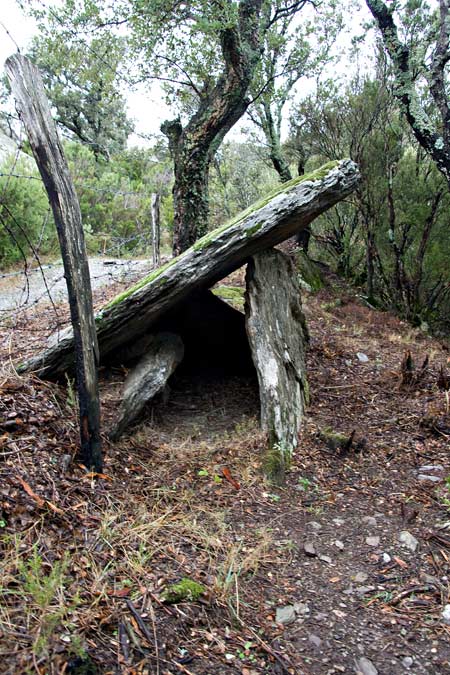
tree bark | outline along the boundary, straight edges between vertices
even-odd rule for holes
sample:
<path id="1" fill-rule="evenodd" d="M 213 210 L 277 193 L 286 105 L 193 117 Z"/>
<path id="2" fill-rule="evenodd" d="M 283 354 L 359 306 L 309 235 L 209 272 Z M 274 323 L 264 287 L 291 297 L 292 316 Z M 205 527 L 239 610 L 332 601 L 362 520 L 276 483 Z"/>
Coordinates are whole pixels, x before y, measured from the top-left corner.
<path id="1" fill-rule="evenodd" d="M 401 105 L 405 116 L 418 142 L 433 160 L 450 187 L 450 118 L 448 102 L 445 86 L 445 66 L 450 58 L 449 47 L 449 34 L 450 28 L 448 18 L 449 9 L 447 0 L 440 0 L 440 24 L 431 71 L 430 92 L 440 113 L 442 126 L 442 134 L 436 132 L 432 122 L 420 102 L 415 87 L 410 59 L 410 51 L 408 46 L 401 42 L 393 16 L 394 8 L 388 7 L 380 0 L 366 0 L 367 5 L 375 19 L 382 34 L 385 47 L 393 62 L 396 84 L 395 94 Z"/>
<path id="2" fill-rule="evenodd" d="M 86 466 L 100 472 L 102 468 L 100 429 L 100 410 L 97 373 L 98 347 L 93 311 L 89 271 L 79 204 L 46 96 L 39 70 L 26 58 L 17 53 L 7 60 L 5 66 L 18 107 L 20 116 L 26 129 L 30 144 L 50 201 L 57 229 L 63 261 L 68 292 L 73 332 L 72 348 L 75 352 L 77 386 L 79 402 L 81 448 L 81 457 Z"/>
<path id="3" fill-rule="evenodd" d="M 259 17 L 262 0 L 242 0 L 239 4 L 239 16 L 237 25 L 226 27 L 221 34 L 221 50 L 225 65 L 222 73 L 210 91 L 197 92 L 200 97 L 199 108 L 184 129 L 179 119 L 165 122 L 160 129 L 168 138 L 171 152 L 173 157 L 175 180 L 173 189 L 174 203 L 174 223 L 173 252 L 176 256 L 190 247 L 198 238 L 207 232 L 209 211 L 208 202 L 208 178 L 210 162 L 226 134 L 243 115 L 249 104 L 246 97 L 255 66 L 260 57 Z"/>
<path id="4" fill-rule="evenodd" d="M 290 259 L 279 251 L 272 249 L 258 254 L 251 258 L 247 267 L 246 316 L 247 332 L 258 377 L 261 406 L 261 426 L 268 436 L 268 447 L 263 462 L 263 468 L 269 479 L 277 484 L 283 484 L 286 472 L 289 468 L 292 454 L 297 445 L 308 397 L 308 389 L 305 367 L 305 353 L 308 337 L 300 299 L 300 289 L 294 267 Z"/>
<path id="5" fill-rule="evenodd" d="M 209 287 L 243 265 L 254 254 L 280 243 L 308 225 L 316 217 L 352 192 L 359 181 L 359 175 L 356 165 L 349 159 L 323 167 L 312 174 L 295 179 L 292 183 L 282 186 L 260 203 L 253 206 L 230 223 L 203 237 L 180 256 L 166 264 L 106 305 L 96 318 L 100 354 L 102 359 L 120 347 L 134 342 L 147 332 L 163 314 L 174 308 L 196 290 Z M 69 330 L 52 346 L 20 367 L 19 371 L 34 370 L 42 377 L 60 377 L 73 365 L 73 336 Z"/>

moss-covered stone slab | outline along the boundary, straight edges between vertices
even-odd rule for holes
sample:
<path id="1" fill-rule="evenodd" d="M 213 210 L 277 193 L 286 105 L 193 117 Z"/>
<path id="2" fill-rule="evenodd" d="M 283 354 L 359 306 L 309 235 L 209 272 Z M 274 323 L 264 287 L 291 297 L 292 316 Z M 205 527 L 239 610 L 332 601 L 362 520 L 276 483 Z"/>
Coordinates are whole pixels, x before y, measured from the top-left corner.
<path id="1" fill-rule="evenodd" d="M 150 332 L 151 326 L 167 312 L 181 303 L 196 290 L 209 288 L 245 263 L 252 255 L 265 250 L 289 238 L 308 225 L 312 220 L 352 192 L 358 184 L 359 174 L 357 167 L 350 159 L 324 166 L 310 175 L 303 176 L 279 187 L 274 192 L 239 216 L 196 242 L 192 247 L 142 280 L 107 304 L 95 317 L 101 363 L 112 352 Z M 69 330 L 59 335 L 51 346 L 19 367 L 19 372 L 34 371 L 43 378 L 60 378 L 72 367 L 74 359 L 73 333 Z"/>

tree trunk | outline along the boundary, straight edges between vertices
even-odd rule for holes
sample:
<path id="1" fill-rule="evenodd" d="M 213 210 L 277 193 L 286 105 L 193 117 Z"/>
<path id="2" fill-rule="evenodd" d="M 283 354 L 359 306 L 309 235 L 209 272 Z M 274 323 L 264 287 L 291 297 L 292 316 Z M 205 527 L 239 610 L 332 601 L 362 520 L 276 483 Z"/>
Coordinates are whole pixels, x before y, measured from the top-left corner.
<path id="1" fill-rule="evenodd" d="M 400 40 L 393 16 L 394 7 L 389 7 L 380 0 L 366 0 L 367 5 L 375 19 L 382 34 L 385 47 L 393 62 L 396 88 L 395 94 L 401 105 L 404 114 L 418 142 L 433 160 L 450 187 L 450 116 L 446 88 L 445 67 L 449 60 L 449 39 L 448 0 L 440 0 L 440 13 L 439 34 L 436 40 L 436 47 L 432 64 L 430 91 L 436 107 L 440 114 L 443 132 L 437 133 L 421 102 L 415 87 L 414 76 L 409 47 Z"/>
<path id="2" fill-rule="evenodd" d="M 225 66 L 215 85 L 208 91 L 197 91 L 200 101 L 199 108 L 184 129 L 178 119 L 164 123 L 160 129 L 167 135 L 174 162 L 174 225 L 173 252 L 176 256 L 190 247 L 198 237 L 206 233 L 208 225 L 208 176 L 210 163 L 226 134 L 243 115 L 250 103 L 246 98 L 255 67 L 260 57 L 259 17 L 262 0 L 240 0 L 238 23 L 227 27 L 221 32 L 221 49 Z"/>
<path id="3" fill-rule="evenodd" d="M 89 270 L 79 205 L 75 190 L 52 117 L 39 71 L 27 58 L 17 54 L 7 60 L 5 66 L 18 107 L 20 115 L 26 129 L 30 144 L 50 201 L 57 229 L 63 261 L 69 299 L 73 333 L 72 348 L 75 352 L 76 366 L 76 378 L 79 402 L 81 449 L 81 457 L 86 466 L 100 472 L 102 468 L 100 429 L 100 411 L 97 370 L 98 352 L 97 338 L 94 320 Z"/>
<path id="4" fill-rule="evenodd" d="M 268 436 L 268 447 L 263 463 L 265 473 L 275 484 L 283 484 L 291 459 L 292 453 L 298 445 L 298 438 L 308 397 L 308 388 L 305 369 L 305 352 L 308 339 L 300 298 L 300 289 L 294 267 L 290 259 L 279 251 L 272 249 L 253 256 L 247 266 L 246 318 L 247 332 L 258 377 L 261 406 L 261 426 Z"/>
<path id="5" fill-rule="evenodd" d="M 253 255 L 277 244 L 292 236 L 328 208 L 351 193 L 359 182 L 359 174 L 356 165 L 349 159 L 323 166 L 312 174 L 295 179 L 292 183 L 278 187 L 276 191 L 229 223 L 202 238 L 180 256 L 166 264 L 108 303 L 97 316 L 96 320 L 101 359 L 124 345 L 134 342 L 147 332 L 163 314 L 174 308 L 196 290 L 209 287 L 243 265 Z M 69 332 L 60 335 L 58 342 L 20 367 L 19 371 L 34 370 L 42 377 L 61 377 L 73 364 L 73 335 Z"/>

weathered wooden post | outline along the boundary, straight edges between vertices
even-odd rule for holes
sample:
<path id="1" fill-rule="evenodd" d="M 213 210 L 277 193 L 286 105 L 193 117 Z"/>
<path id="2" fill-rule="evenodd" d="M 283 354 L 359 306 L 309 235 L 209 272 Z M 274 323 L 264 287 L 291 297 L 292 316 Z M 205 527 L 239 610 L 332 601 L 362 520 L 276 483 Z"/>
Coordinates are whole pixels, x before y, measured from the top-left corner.
<path id="1" fill-rule="evenodd" d="M 17 105 L 18 112 L 26 130 L 33 153 L 49 197 L 57 229 L 63 261 L 68 292 L 73 330 L 77 388 L 79 401 L 81 448 L 81 460 L 91 469 L 102 471 L 102 462 L 100 432 L 100 411 L 97 374 L 98 348 L 93 311 L 90 278 L 79 204 L 63 151 L 38 69 L 24 56 L 16 54 L 7 59 L 5 67 Z"/>
<path id="2" fill-rule="evenodd" d="M 155 267 L 160 265 L 160 197 L 159 193 L 153 193 L 151 196 L 151 209 L 152 231 L 152 248 L 153 264 Z"/>

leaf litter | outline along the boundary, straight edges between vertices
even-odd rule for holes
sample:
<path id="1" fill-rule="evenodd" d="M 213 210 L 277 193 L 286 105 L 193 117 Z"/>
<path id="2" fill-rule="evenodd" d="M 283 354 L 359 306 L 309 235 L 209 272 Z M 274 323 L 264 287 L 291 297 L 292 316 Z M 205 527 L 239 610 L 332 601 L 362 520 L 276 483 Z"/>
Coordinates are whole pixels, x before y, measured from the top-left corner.
<path id="1" fill-rule="evenodd" d="M 0 653 L 5 673 L 69 673 L 256 674 L 262 673 L 323 674 L 363 671 L 384 673 L 442 673 L 450 669 L 449 626 L 445 619 L 449 601 L 450 523 L 448 390 L 444 386 L 449 363 L 448 348 L 388 314 L 364 307 L 353 293 L 332 276 L 327 287 L 304 301 L 312 339 L 308 362 L 311 396 L 310 411 L 285 489 L 266 485 L 258 463 L 265 440 L 258 428 L 258 392 L 252 379 L 175 377 L 171 399 L 148 409 L 147 419 L 115 446 L 104 437 L 105 474 L 88 474 L 77 460 L 77 415 L 70 387 L 15 375 L 10 363 L 37 350 L 55 323 L 51 308 L 29 310 L 2 329 L 1 343 L 3 367 L 0 376 L 0 519 L 1 548 Z M 101 372 L 101 390 L 105 431 L 113 419 L 120 396 L 121 368 Z M 164 591 L 185 578 L 207 590 L 193 602 L 165 605 Z M 333 447 L 324 440 L 324 428 L 358 442 Z M 440 483 L 418 480 L 421 467 L 439 466 Z M 283 609 L 305 606 L 309 611 L 289 613 L 293 620 L 285 625 L 276 621 Z M 408 354 L 421 377 L 405 377 L 401 366 Z M 419 542 L 415 552 L 402 546 L 399 535 L 406 531 Z M 68 317 L 63 306 L 57 320 Z M 358 352 L 367 355 L 368 361 L 360 362 Z M 238 286 L 242 275 L 228 281 Z"/>

